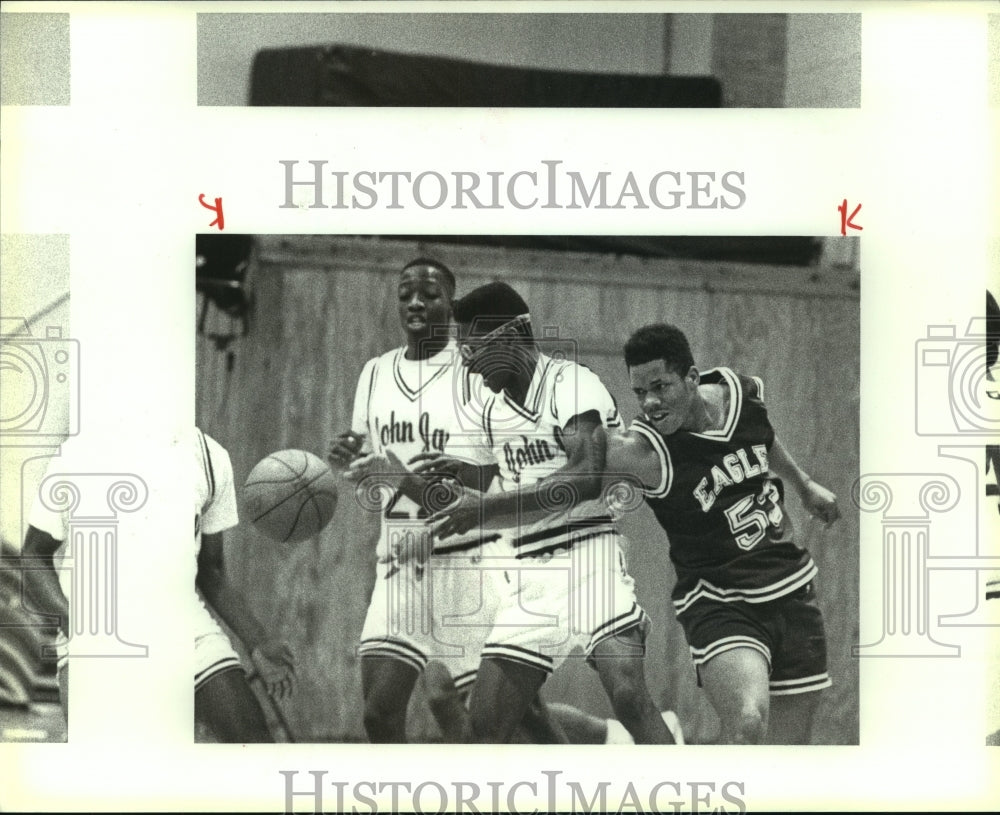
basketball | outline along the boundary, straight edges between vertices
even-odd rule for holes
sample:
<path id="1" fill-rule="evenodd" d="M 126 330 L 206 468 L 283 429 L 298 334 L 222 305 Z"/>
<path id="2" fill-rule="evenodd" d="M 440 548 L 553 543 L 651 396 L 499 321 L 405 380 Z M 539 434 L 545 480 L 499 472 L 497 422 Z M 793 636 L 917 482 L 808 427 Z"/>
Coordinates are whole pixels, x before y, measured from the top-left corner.
<path id="1" fill-rule="evenodd" d="M 242 492 L 244 515 L 262 532 L 273 540 L 281 542 L 296 542 L 317 535 L 332 519 L 337 503 L 337 481 L 330 468 L 316 455 L 302 450 L 286 449 L 271 454 L 256 464 L 245 481 Z"/>

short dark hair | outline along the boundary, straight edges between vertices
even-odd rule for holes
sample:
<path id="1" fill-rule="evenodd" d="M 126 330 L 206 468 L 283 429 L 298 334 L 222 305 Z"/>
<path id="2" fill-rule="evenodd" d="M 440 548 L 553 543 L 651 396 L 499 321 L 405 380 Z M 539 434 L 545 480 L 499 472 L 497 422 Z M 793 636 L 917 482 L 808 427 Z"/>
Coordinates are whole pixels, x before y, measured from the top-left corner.
<path id="1" fill-rule="evenodd" d="M 515 318 L 529 313 L 529 307 L 522 297 L 509 285 L 501 281 L 496 281 L 474 289 L 453 303 L 453 315 L 457 322 L 476 325 L 487 330 L 491 330 Z M 532 336 L 530 324 L 525 324 L 521 327 L 523 335 Z"/>
<path id="2" fill-rule="evenodd" d="M 423 257 L 409 261 L 400 272 L 401 275 L 411 268 L 416 267 L 429 267 L 438 270 L 444 278 L 449 287 L 449 296 L 453 299 L 456 289 L 456 280 L 454 275 L 450 269 L 443 263 L 434 259 Z"/>
<path id="3" fill-rule="evenodd" d="M 694 360 L 687 338 L 679 328 L 665 323 L 645 325 L 633 333 L 624 346 L 624 355 L 626 366 L 632 367 L 656 360 L 663 360 L 668 368 L 683 378 L 694 365 Z"/>
<path id="4" fill-rule="evenodd" d="M 998 345 L 1000 345 L 1000 307 L 991 292 L 987 290 L 986 295 L 987 299 L 986 310 L 986 366 L 988 370 L 995 365 L 998 357 Z"/>

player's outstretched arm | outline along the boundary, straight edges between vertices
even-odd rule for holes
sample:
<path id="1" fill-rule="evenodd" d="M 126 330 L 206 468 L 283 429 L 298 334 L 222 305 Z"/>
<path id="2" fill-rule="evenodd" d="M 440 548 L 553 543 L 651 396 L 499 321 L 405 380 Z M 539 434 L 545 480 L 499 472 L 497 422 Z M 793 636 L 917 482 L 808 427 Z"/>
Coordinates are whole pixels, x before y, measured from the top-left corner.
<path id="1" fill-rule="evenodd" d="M 583 501 L 598 497 L 601 493 L 607 441 L 598 411 L 588 411 L 570 419 L 564 427 L 562 441 L 568 460 L 560 469 L 534 484 L 520 489 L 482 495 L 465 489 L 456 502 L 430 515 L 428 521 L 439 539 L 466 532 L 485 522 L 498 522 L 502 525 L 543 517 L 557 510 L 566 510 Z"/>
<path id="2" fill-rule="evenodd" d="M 821 520 L 828 526 L 840 517 L 836 495 L 828 489 L 817 483 L 796 463 L 778 437 L 775 438 L 769 453 L 769 460 L 772 470 L 787 483 L 795 487 L 804 505 L 811 515 Z"/>
<path id="3" fill-rule="evenodd" d="M 295 671 L 294 658 L 286 643 L 271 637 L 250 609 L 241 593 L 232 586 L 225 576 L 223 553 L 224 549 L 224 537 L 221 533 L 203 534 L 199 556 L 196 584 L 205 599 L 240 639 L 251 654 L 251 658 L 269 694 L 276 698 L 283 698 L 294 693 Z"/>
<path id="4" fill-rule="evenodd" d="M 633 430 L 608 434 L 606 462 L 605 483 L 611 483 L 621 481 L 633 482 L 637 481 L 647 490 L 656 490 L 663 479 L 662 467 L 660 457 L 646 438 Z"/>
<path id="5" fill-rule="evenodd" d="M 59 631 L 68 632 L 68 601 L 61 589 L 53 558 L 62 542 L 55 539 L 48 533 L 29 525 L 22 549 L 22 559 L 27 567 L 24 572 L 24 587 L 30 610 L 58 618 Z"/>

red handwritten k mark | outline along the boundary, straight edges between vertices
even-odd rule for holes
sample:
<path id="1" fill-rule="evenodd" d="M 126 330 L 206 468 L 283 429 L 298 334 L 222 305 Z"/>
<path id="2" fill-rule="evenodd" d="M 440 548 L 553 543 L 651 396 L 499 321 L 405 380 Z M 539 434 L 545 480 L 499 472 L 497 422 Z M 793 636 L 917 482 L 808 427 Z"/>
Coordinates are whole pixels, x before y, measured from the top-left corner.
<path id="1" fill-rule="evenodd" d="M 221 232 L 224 228 L 224 215 L 221 197 L 216 197 L 214 205 L 206 202 L 203 194 L 199 194 L 199 203 L 204 207 L 216 213 L 216 218 L 209 224 L 209 228 L 216 225 Z"/>
<path id="2" fill-rule="evenodd" d="M 845 198 L 841 204 L 837 206 L 837 210 L 841 213 L 841 235 L 845 236 L 847 227 L 861 231 L 863 230 L 863 227 L 852 222 L 854 217 L 858 215 L 862 205 L 858 204 L 848 217 L 847 213 L 847 201 Z"/>

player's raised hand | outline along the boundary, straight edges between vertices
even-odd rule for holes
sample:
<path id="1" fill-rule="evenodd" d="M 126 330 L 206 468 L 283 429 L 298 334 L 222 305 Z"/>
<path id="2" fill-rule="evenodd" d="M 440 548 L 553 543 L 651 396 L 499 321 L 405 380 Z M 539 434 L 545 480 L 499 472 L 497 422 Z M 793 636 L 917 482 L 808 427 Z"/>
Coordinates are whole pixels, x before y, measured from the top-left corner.
<path id="1" fill-rule="evenodd" d="M 810 479 L 803 486 L 801 493 L 803 503 L 812 516 L 822 521 L 828 527 L 834 523 L 840 516 L 836 495 L 826 488 Z"/>
<path id="2" fill-rule="evenodd" d="M 425 564 L 431 555 L 432 547 L 432 536 L 426 533 L 410 532 L 403 536 L 393 547 L 394 560 L 401 566 L 411 562 L 418 564 Z"/>
<path id="3" fill-rule="evenodd" d="M 459 467 L 466 463 L 456 458 L 445 455 L 438 451 L 430 451 L 420 453 L 410 458 L 407 464 L 415 474 L 430 474 L 455 475 Z"/>
<path id="4" fill-rule="evenodd" d="M 460 458 L 446 455 L 435 450 L 414 455 L 406 464 L 417 475 L 435 475 L 448 476 L 456 479 L 464 484 L 475 486 L 477 473 L 480 468 L 476 464 Z"/>
<path id="5" fill-rule="evenodd" d="M 431 533 L 439 539 L 444 539 L 451 536 L 462 534 L 479 525 L 482 519 L 482 495 L 479 491 L 461 488 L 456 500 L 447 506 L 429 515 L 426 522 L 430 527 Z"/>
<path id="6" fill-rule="evenodd" d="M 256 646 L 251 653 L 251 658 L 255 670 L 272 699 L 282 700 L 293 695 L 296 681 L 294 656 L 286 643 L 278 640 L 270 640 Z"/>
<path id="7" fill-rule="evenodd" d="M 331 442 L 328 454 L 328 461 L 332 467 L 342 469 L 347 467 L 359 456 L 364 440 L 364 435 L 352 431 L 348 431 L 339 435 Z"/>
<path id="8" fill-rule="evenodd" d="M 363 456 L 356 457 L 347 467 L 344 477 L 351 481 L 359 481 L 373 475 L 381 476 L 392 484 L 412 474 L 392 450 L 384 450 L 380 453 L 369 453 Z"/>

